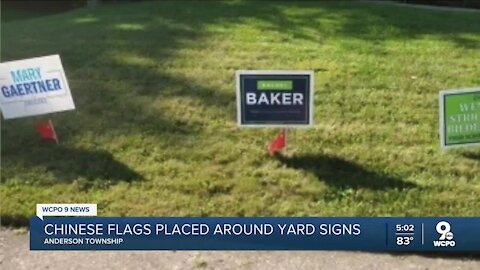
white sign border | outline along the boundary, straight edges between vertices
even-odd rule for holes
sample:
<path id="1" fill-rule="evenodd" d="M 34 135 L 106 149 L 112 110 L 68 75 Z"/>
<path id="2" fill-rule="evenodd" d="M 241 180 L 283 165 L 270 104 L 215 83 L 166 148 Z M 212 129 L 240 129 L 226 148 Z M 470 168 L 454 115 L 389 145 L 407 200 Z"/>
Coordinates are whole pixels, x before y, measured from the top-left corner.
<path id="1" fill-rule="evenodd" d="M 61 76 L 60 76 L 65 86 L 66 86 L 65 93 L 61 94 L 55 94 L 47 97 L 50 98 L 70 98 L 72 105 L 70 108 L 40 113 L 30 114 L 26 114 L 19 116 L 10 117 L 6 117 L 3 112 L 3 108 L 0 111 L 1 119 L 6 120 L 17 119 L 22 118 L 39 116 L 61 112 L 64 112 L 76 109 L 75 103 L 73 99 L 73 95 L 71 90 L 62 60 L 60 54 L 53 54 L 49 55 L 45 55 L 22 59 L 16 59 L 3 62 L 0 62 L 0 64 L 9 64 L 21 61 L 40 61 L 46 58 L 57 58 L 59 63 L 60 69 L 54 71 L 59 72 Z M 2 105 L 7 104 L 21 102 L 25 102 L 23 99 L 18 101 L 6 102 L 0 104 L 0 107 L 3 107 Z"/>
<path id="2" fill-rule="evenodd" d="M 314 71 L 304 70 L 237 70 L 235 74 L 236 78 L 237 119 L 237 127 L 258 128 L 310 128 L 314 126 Z M 309 124 L 299 124 L 295 125 L 289 124 L 241 124 L 241 101 L 240 76 L 242 75 L 308 75 L 310 82 L 310 92 L 309 99 L 310 97 L 309 108 Z"/>
<path id="3" fill-rule="evenodd" d="M 439 126 L 440 142 L 440 146 L 443 151 L 448 149 L 465 147 L 474 146 L 480 145 L 480 141 L 479 143 L 473 142 L 475 143 L 464 143 L 460 144 L 448 145 L 445 142 L 445 136 L 446 136 L 444 128 L 445 127 L 444 118 L 445 117 L 444 112 L 445 107 L 444 100 L 444 96 L 451 94 L 460 94 L 465 93 L 480 92 L 480 86 L 475 88 L 454 89 L 450 90 L 443 90 L 439 92 Z"/>

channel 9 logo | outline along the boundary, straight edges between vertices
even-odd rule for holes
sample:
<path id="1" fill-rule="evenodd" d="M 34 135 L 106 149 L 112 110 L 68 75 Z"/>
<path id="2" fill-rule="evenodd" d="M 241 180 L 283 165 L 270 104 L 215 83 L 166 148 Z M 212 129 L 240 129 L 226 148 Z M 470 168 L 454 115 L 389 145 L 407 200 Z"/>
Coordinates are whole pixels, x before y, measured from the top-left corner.
<path id="1" fill-rule="evenodd" d="M 442 221 L 437 223 L 436 228 L 437 233 L 440 234 L 439 240 L 437 240 L 433 241 L 433 245 L 436 247 L 454 247 L 456 243 L 453 239 L 454 237 L 453 232 L 451 232 L 451 227 L 449 223 L 445 221 Z"/>

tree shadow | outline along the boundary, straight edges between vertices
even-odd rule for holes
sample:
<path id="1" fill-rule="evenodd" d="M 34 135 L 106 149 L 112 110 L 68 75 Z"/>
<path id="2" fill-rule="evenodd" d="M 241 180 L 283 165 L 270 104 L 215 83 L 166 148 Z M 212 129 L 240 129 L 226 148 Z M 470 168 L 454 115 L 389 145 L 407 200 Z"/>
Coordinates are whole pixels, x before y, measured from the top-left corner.
<path id="1" fill-rule="evenodd" d="M 266 14 L 274 14 L 274 16 L 265 16 L 266 20 L 270 21 L 276 30 L 295 35 L 300 38 L 318 42 L 325 33 L 333 32 L 346 37 L 372 42 L 372 46 L 393 40 L 402 40 L 406 41 L 429 36 L 442 40 L 450 41 L 458 47 L 472 49 L 480 48 L 478 33 L 480 33 L 480 22 L 475 14 L 445 11 L 435 11 L 395 5 L 371 3 L 359 1 L 325 1 L 321 2 L 309 1 L 271 3 L 268 8 L 275 11 Z M 282 14 L 277 7 L 288 6 L 306 10 L 310 16 L 304 16 L 299 12 L 295 15 Z M 313 34 L 309 35 L 297 35 L 302 26 L 310 29 Z M 323 24 L 328 21 L 339 21 L 334 29 L 327 29 Z M 309 6 L 314 11 L 308 11 Z"/>
<path id="2" fill-rule="evenodd" d="M 235 69 L 256 68 L 243 65 L 238 61 L 226 67 L 215 68 L 216 79 L 231 80 L 231 89 L 220 89 L 207 83 L 212 77 L 192 79 L 193 75 L 180 76 L 174 72 L 165 72 L 164 63 L 175 58 L 179 49 L 201 49 L 203 41 L 208 40 L 211 26 L 216 25 L 223 27 L 225 31 L 250 21 L 255 28 L 276 33 L 269 42 L 297 43 L 308 41 L 321 45 L 332 34 L 339 34 L 347 37 L 371 41 L 374 47 L 387 39 L 409 40 L 429 34 L 468 47 L 479 46 L 473 35 L 480 32 L 480 24 L 470 16 L 452 23 L 443 21 L 442 17 L 460 18 L 463 14 L 451 14 L 360 2 L 308 1 L 218 1 L 147 2 L 107 5 L 91 10 L 87 9 L 75 11 L 71 16 L 56 16 L 55 20 L 38 20 L 39 31 L 32 32 L 27 36 L 21 36 L 14 30 L 3 26 L 2 59 L 9 60 L 30 57 L 34 55 L 61 54 L 77 107 L 77 117 L 92 125 L 90 130 L 105 133 L 116 133 L 141 132 L 163 136 L 194 133 L 198 132 L 201 126 L 184 120 L 178 120 L 167 112 L 145 106 L 142 97 L 161 98 L 176 97 L 193 100 L 215 112 L 215 118 L 221 117 L 225 120 L 234 120 L 235 104 L 233 73 Z M 138 57 L 131 62 L 114 61 L 112 54 L 124 55 L 129 53 Z M 128 86 L 129 90 L 115 88 L 115 84 Z M 224 77 L 228 72 L 221 74 L 227 68 L 231 73 L 230 78 Z M 194 63 L 194 59 L 187 66 L 202 68 Z M 376 48 L 372 53 L 380 53 L 381 49 Z M 48 38 L 52 35 L 59 37 L 55 39 Z M 426 15 L 419 20 L 418 15 Z"/>
<path id="3" fill-rule="evenodd" d="M 78 149 L 57 145 L 52 146 L 51 143 L 44 142 L 44 146 L 31 149 L 28 153 L 22 154 L 21 153 L 8 155 L 9 159 L 7 163 L 15 163 L 30 167 L 38 166 L 43 167 L 46 173 L 50 172 L 54 174 L 59 181 L 65 182 L 69 182 L 82 177 L 88 181 L 102 181 L 101 186 L 107 186 L 111 183 L 122 181 L 128 182 L 133 181 L 143 180 L 143 176 L 133 170 L 123 163 L 115 159 L 112 154 L 104 150 L 94 150 Z M 12 175 L 5 173 L 2 176 L 2 182 L 7 182 Z"/>
<path id="4" fill-rule="evenodd" d="M 298 155 L 289 157 L 281 155 L 276 155 L 276 159 L 290 168 L 302 170 L 313 173 L 317 177 L 319 181 L 323 181 L 327 184 L 335 187 L 339 189 L 355 189 L 364 188 L 374 190 L 401 189 L 400 190 L 413 188 L 418 185 L 401 179 L 397 177 L 382 174 L 366 169 L 360 165 L 343 159 L 339 157 L 324 155 L 317 155 Z"/>

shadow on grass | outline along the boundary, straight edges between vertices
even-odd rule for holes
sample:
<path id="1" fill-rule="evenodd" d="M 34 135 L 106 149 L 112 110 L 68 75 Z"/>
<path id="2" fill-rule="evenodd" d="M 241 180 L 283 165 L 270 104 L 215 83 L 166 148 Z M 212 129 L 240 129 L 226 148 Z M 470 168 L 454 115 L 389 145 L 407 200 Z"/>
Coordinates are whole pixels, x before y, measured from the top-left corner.
<path id="1" fill-rule="evenodd" d="M 90 180 L 101 179 L 105 179 L 117 181 L 122 181 L 143 180 L 142 176 L 128 167 L 127 165 L 115 159 L 111 153 L 103 150 L 97 150 L 93 151 L 80 149 L 67 148 L 59 146 L 48 151 L 49 157 L 47 160 L 41 159 L 35 161 L 36 163 L 42 160 L 47 165 L 47 169 L 57 174 L 59 178 L 67 177 L 75 177 L 80 176 Z M 64 162 L 55 162 L 58 160 L 64 160 Z"/>
<path id="2" fill-rule="evenodd" d="M 353 8 L 344 2 L 343 4 L 330 6 L 348 18 L 339 31 L 343 36 L 369 41 L 382 42 L 386 40 L 411 40 L 422 38 L 427 35 L 433 36 L 439 40 L 447 40 L 461 48 L 474 49 L 479 49 L 479 43 L 478 34 L 480 30 L 480 23 L 475 14 L 458 12 L 425 10 L 394 5 L 376 5 L 372 3 L 360 3 Z"/>
<path id="3" fill-rule="evenodd" d="M 480 161 L 480 153 L 476 153 L 468 152 L 469 153 L 465 153 L 461 154 L 463 155 L 463 157 L 474 160 Z"/>
<path id="4" fill-rule="evenodd" d="M 64 181 L 68 182 L 76 179 L 83 178 L 89 181 L 98 181 L 113 182 L 124 181 L 143 180 L 143 177 L 123 163 L 115 159 L 110 152 L 102 150 L 91 150 L 77 149 L 60 146 L 49 146 L 33 148 L 28 154 L 22 155 L 9 155 L 9 162 L 15 162 L 16 158 L 27 166 L 41 166 L 45 168 L 46 172 L 50 172 L 54 174 L 59 181 Z M 4 174 L 2 178 L 2 182 L 8 181 L 9 175 Z M 107 183 L 102 185 L 109 185 Z"/>
<path id="5" fill-rule="evenodd" d="M 304 170 L 315 174 L 319 181 L 324 181 L 329 185 L 340 189 L 359 188 L 365 188 L 375 190 L 398 189 L 407 189 L 417 187 L 414 183 L 408 182 L 396 177 L 381 174 L 365 169 L 360 165 L 335 156 L 317 155 L 305 155 L 288 157 L 277 154 L 276 158 L 282 163 L 291 168 Z"/>
<path id="6" fill-rule="evenodd" d="M 102 150 L 88 150 L 71 148 L 55 145 L 45 142 L 44 146 L 33 147 L 27 152 L 10 153 L 10 155 L 4 155 L 2 152 L 2 157 L 8 156 L 8 161 L 3 161 L 2 166 L 7 168 L 11 167 L 16 168 L 29 167 L 44 170 L 44 174 L 51 173 L 56 176 L 54 180 L 42 177 L 33 179 L 35 185 L 39 185 L 46 188 L 59 182 L 71 182 L 75 181 L 77 188 L 84 190 L 92 187 L 101 188 L 105 188 L 122 181 L 124 182 L 139 181 L 143 180 L 143 176 L 133 170 L 123 163 L 115 159 L 110 152 Z M 17 227 L 24 227 L 29 225 L 29 220 L 27 216 L 23 215 L 12 215 L 1 213 L 0 218 L 0 224 L 3 225 Z M 9 169 L 2 171 L 1 183 L 7 183 L 10 178 L 14 178 L 16 174 L 16 170 Z M 27 179 L 24 181 L 31 181 Z"/>
<path id="7" fill-rule="evenodd" d="M 0 225 L 14 228 L 29 227 L 29 218 L 23 215 L 7 215 L 1 214 L 0 217 Z"/>

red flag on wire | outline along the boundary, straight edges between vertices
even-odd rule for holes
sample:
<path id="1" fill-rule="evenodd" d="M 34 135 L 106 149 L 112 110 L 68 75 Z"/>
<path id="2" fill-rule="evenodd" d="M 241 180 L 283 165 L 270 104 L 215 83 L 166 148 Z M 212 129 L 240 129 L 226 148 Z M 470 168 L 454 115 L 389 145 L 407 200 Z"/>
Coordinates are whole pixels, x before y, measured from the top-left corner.
<path id="1" fill-rule="evenodd" d="M 35 126 L 35 128 L 41 137 L 46 140 L 54 140 L 58 145 L 58 140 L 57 135 L 54 128 L 53 123 L 50 119 L 48 122 L 37 123 Z"/>
<path id="2" fill-rule="evenodd" d="M 286 133 L 284 128 L 270 144 L 269 143 L 268 150 L 268 151 L 270 155 L 271 156 L 275 155 L 273 154 L 282 150 L 286 147 Z"/>

